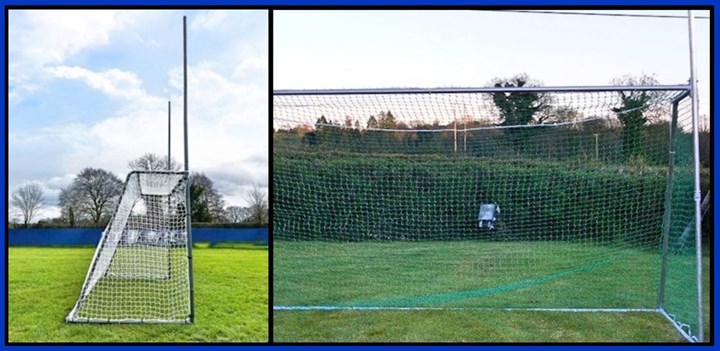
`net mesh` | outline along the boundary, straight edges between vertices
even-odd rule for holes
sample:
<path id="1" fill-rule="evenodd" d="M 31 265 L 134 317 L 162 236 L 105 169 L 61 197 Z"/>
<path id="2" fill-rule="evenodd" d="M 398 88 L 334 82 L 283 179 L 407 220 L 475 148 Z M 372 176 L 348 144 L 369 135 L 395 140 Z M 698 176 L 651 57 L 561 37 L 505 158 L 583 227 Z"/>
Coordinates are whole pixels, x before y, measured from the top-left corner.
<path id="1" fill-rule="evenodd" d="M 491 92 L 393 93 L 276 94 L 273 98 L 273 193 L 274 303 L 276 309 L 337 308 L 465 308 L 658 309 L 664 224 L 669 226 L 670 249 L 664 299 L 665 307 L 684 323 L 694 323 L 692 289 L 686 284 L 694 278 L 694 235 L 682 235 L 693 213 L 691 116 L 687 97 L 679 106 L 674 137 L 669 138 L 673 103 L 682 91 L 517 92 L 500 90 Z M 500 210 L 490 222 L 479 222 L 481 206 L 493 204 Z M 669 178 L 670 144 L 675 145 L 674 172 Z"/>
<path id="2" fill-rule="evenodd" d="M 698 335 L 697 280 L 696 240 L 695 225 L 695 204 L 693 200 L 695 173 L 694 175 L 693 141 L 689 131 L 692 131 L 691 102 L 689 98 L 680 101 L 678 105 L 678 118 L 676 130 L 673 130 L 674 137 L 673 150 L 673 173 L 669 181 L 669 188 L 666 194 L 669 210 L 666 214 L 664 225 L 668 233 L 666 274 L 663 306 L 665 310 L 685 332 L 692 336 Z M 705 335 L 710 334 L 705 329 Z M 703 325 L 708 326 L 707 320 Z"/>
<path id="3" fill-rule="evenodd" d="M 190 313 L 188 247 L 186 220 L 186 200 L 187 174 L 168 172 L 133 172 L 128 176 L 125 188 L 115 214 L 105 230 L 98 246 L 79 299 L 67 320 L 73 322 L 188 322 Z"/>

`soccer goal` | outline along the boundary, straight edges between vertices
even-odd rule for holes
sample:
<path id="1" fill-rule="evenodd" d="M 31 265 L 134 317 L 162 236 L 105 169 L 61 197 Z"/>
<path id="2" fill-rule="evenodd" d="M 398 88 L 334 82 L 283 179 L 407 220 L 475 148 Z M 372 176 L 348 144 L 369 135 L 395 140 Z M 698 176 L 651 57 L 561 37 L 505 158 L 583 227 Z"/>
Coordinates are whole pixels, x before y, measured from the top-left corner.
<path id="1" fill-rule="evenodd" d="M 129 174 L 115 213 L 102 235 L 91 264 L 78 301 L 66 319 L 70 322 L 121 323 L 192 323 L 190 250 L 192 243 L 188 234 L 187 198 L 188 172 L 152 171 L 134 171 Z"/>
<path id="2" fill-rule="evenodd" d="M 645 312 L 662 314 L 687 340 L 698 341 L 702 326 L 696 234 L 687 235 L 687 228 L 694 228 L 695 215 L 692 119 L 689 85 L 668 86 L 317 90 L 275 91 L 273 98 L 273 223 L 274 311 L 457 309 L 538 310 L 577 312 Z"/>

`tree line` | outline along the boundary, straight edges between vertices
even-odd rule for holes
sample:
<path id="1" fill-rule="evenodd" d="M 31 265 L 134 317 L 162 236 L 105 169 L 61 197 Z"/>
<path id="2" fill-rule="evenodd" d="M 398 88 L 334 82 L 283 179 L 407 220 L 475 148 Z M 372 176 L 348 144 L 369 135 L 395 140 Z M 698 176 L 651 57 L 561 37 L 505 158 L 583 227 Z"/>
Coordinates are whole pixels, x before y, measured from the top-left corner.
<path id="1" fill-rule="evenodd" d="M 113 173 L 103 169 L 89 167 L 80 171 L 71 184 L 61 190 L 58 198 L 61 215 L 57 218 L 43 220 L 41 224 L 75 226 L 103 226 L 108 223 L 115 211 L 125 184 Z M 189 176 L 191 215 L 192 222 L 219 223 L 244 223 L 261 226 L 268 225 L 268 201 L 266 195 L 256 183 L 244 196 L 249 206 L 226 206 L 223 198 L 215 188 L 213 181 L 202 172 L 192 172 Z M 46 202 L 40 184 L 33 182 L 20 187 L 12 193 L 10 205 L 22 219 L 22 223 L 26 228 Z M 180 170 L 180 165 L 174 160 L 168 160 L 155 154 L 149 153 L 129 162 L 128 166 L 134 171 Z"/>
<path id="2" fill-rule="evenodd" d="M 419 123 L 409 126 L 396 118 L 392 111 L 381 111 L 376 115 L 369 116 L 364 131 L 360 127 L 361 123 L 346 117 L 345 121 L 333 121 L 319 115 L 314 127 L 299 126 L 290 130 L 276 131 L 278 144 L 282 145 L 283 139 L 292 141 L 294 135 L 300 136 L 301 145 L 356 148 L 376 152 L 375 147 L 388 152 L 415 153 L 458 151 L 458 140 L 452 131 L 432 133 L 414 133 L 382 132 L 377 130 L 414 130 L 455 128 L 456 121 L 442 127 L 437 120 L 433 123 Z M 613 162 L 640 161 L 667 165 L 666 152 L 656 155 L 654 150 L 648 151 L 646 145 L 661 142 L 667 144 L 668 123 L 661 121 L 651 123 L 651 118 L 666 112 L 654 104 L 661 96 L 662 92 L 642 90 L 616 91 L 620 106 L 610 109 L 617 117 L 617 125 L 595 124 L 585 126 L 585 134 L 574 131 L 575 135 L 565 135 L 565 139 L 571 138 L 579 145 L 565 145 L 578 152 L 595 154 L 595 150 L 605 146 L 612 150 L 620 150 L 620 154 L 611 156 Z M 493 104 L 498 112 L 499 123 L 477 120 L 464 116 L 460 122 L 463 126 L 463 138 L 471 136 L 476 138 L 472 141 L 493 139 L 492 144 L 506 154 L 524 155 L 527 150 L 543 150 L 539 147 L 558 148 L 551 144 L 556 140 L 543 140 L 536 128 L 506 128 L 501 131 L 482 131 L 464 132 L 469 128 L 493 126 L 514 126 L 576 121 L 581 117 L 581 112 L 570 106 L 553 106 L 551 94 L 542 92 L 524 91 L 489 92 Z M 491 84 L 497 88 L 537 87 L 543 85 L 526 74 L 519 74 L 510 78 L 495 78 Z M 618 86 L 643 86 L 660 84 L 651 75 L 634 76 L 629 75 L 612 80 L 612 84 Z M 600 133 L 608 137 L 595 141 Z M 582 138 L 593 140 L 580 142 Z M 574 153 L 568 157 L 577 157 Z"/>

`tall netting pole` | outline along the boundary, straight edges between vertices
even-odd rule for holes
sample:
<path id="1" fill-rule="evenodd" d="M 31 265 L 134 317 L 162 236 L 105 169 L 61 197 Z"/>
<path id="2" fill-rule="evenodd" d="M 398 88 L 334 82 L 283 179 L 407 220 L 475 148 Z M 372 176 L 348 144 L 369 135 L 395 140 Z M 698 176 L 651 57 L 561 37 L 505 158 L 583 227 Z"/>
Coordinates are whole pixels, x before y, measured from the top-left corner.
<path id="1" fill-rule="evenodd" d="M 664 309 L 667 278 L 669 246 L 669 238 L 672 226 L 672 199 L 673 185 L 674 169 L 676 149 L 676 139 L 678 119 L 678 109 L 679 101 L 688 95 L 684 94 L 675 99 L 672 104 L 671 117 L 671 122 L 669 128 L 669 147 L 668 160 L 669 160 L 666 192 L 665 197 L 665 211 L 663 229 L 662 249 L 661 270 L 659 291 L 658 298 L 658 308 Z"/>
<path id="2" fill-rule="evenodd" d="M 186 16 L 183 16 L 183 94 L 184 103 L 183 106 L 184 130 L 184 168 L 185 172 L 189 172 L 188 139 L 187 108 L 187 41 Z M 191 217 L 190 190 L 190 184 L 186 188 L 186 217 L 187 239 L 187 251 L 188 259 L 190 298 L 190 322 L 193 323 L 195 315 L 194 312 L 194 291 L 192 253 Z"/>
<path id="3" fill-rule="evenodd" d="M 168 171 L 172 170 L 171 167 L 171 101 L 168 101 L 168 154 L 167 169 Z"/>
<path id="4" fill-rule="evenodd" d="M 702 224 L 701 207 L 700 168 L 699 137 L 698 106 L 697 73 L 694 52 L 694 19 L 693 10 L 688 10 L 689 39 L 690 62 L 691 76 L 691 101 L 692 107 L 694 162 L 695 184 L 694 194 L 695 206 L 696 254 L 697 274 L 698 332 L 698 341 L 702 342 L 704 340 L 703 321 L 702 281 L 702 252 L 701 229 Z"/>

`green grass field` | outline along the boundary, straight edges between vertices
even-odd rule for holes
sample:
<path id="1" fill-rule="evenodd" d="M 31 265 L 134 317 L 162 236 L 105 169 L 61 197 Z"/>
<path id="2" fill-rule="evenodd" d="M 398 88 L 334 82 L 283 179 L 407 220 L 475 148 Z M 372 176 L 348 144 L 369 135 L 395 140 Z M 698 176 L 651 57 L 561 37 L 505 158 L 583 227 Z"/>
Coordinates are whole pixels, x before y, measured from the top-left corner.
<path id="1" fill-rule="evenodd" d="M 582 245 L 558 242 L 365 242 L 361 243 L 293 242 L 275 241 L 274 246 L 274 305 L 293 308 L 313 306 L 354 307 L 377 307 L 381 309 L 359 311 L 275 310 L 274 315 L 274 339 L 281 342 L 308 341 L 370 342 L 394 341 L 577 342 L 581 341 L 674 342 L 683 340 L 671 324 L 657 312 L 611 313 L 477 310 L 484 308 L 611 308 L 654 309 L 657 303 L 660 258 L 656 251 L 593 245 Z M 420 308 L 451 308 L 446 310 L 424 310 L 402 311 L 382 309 L 399 307 Z M 668 286 L 668 297 L 688 287 L 678 284 Z M 675 310 L 681 315 L 692 312 Z"/>
<path id="2" fill-rule="evenodd" d="M 9 247 L 8 312 L 8 342 L 264 342 L 268 341 L 268 251 L 257 247 L 221 248 L 209 248 L 205 245 L 199 245 L 193 252 L 196 324 L 159 325 L 155 324 L 133 325 L 113 325 L 65 323 L 65 318 L 76 302 L 95 248 L 29 248 Z"/>

